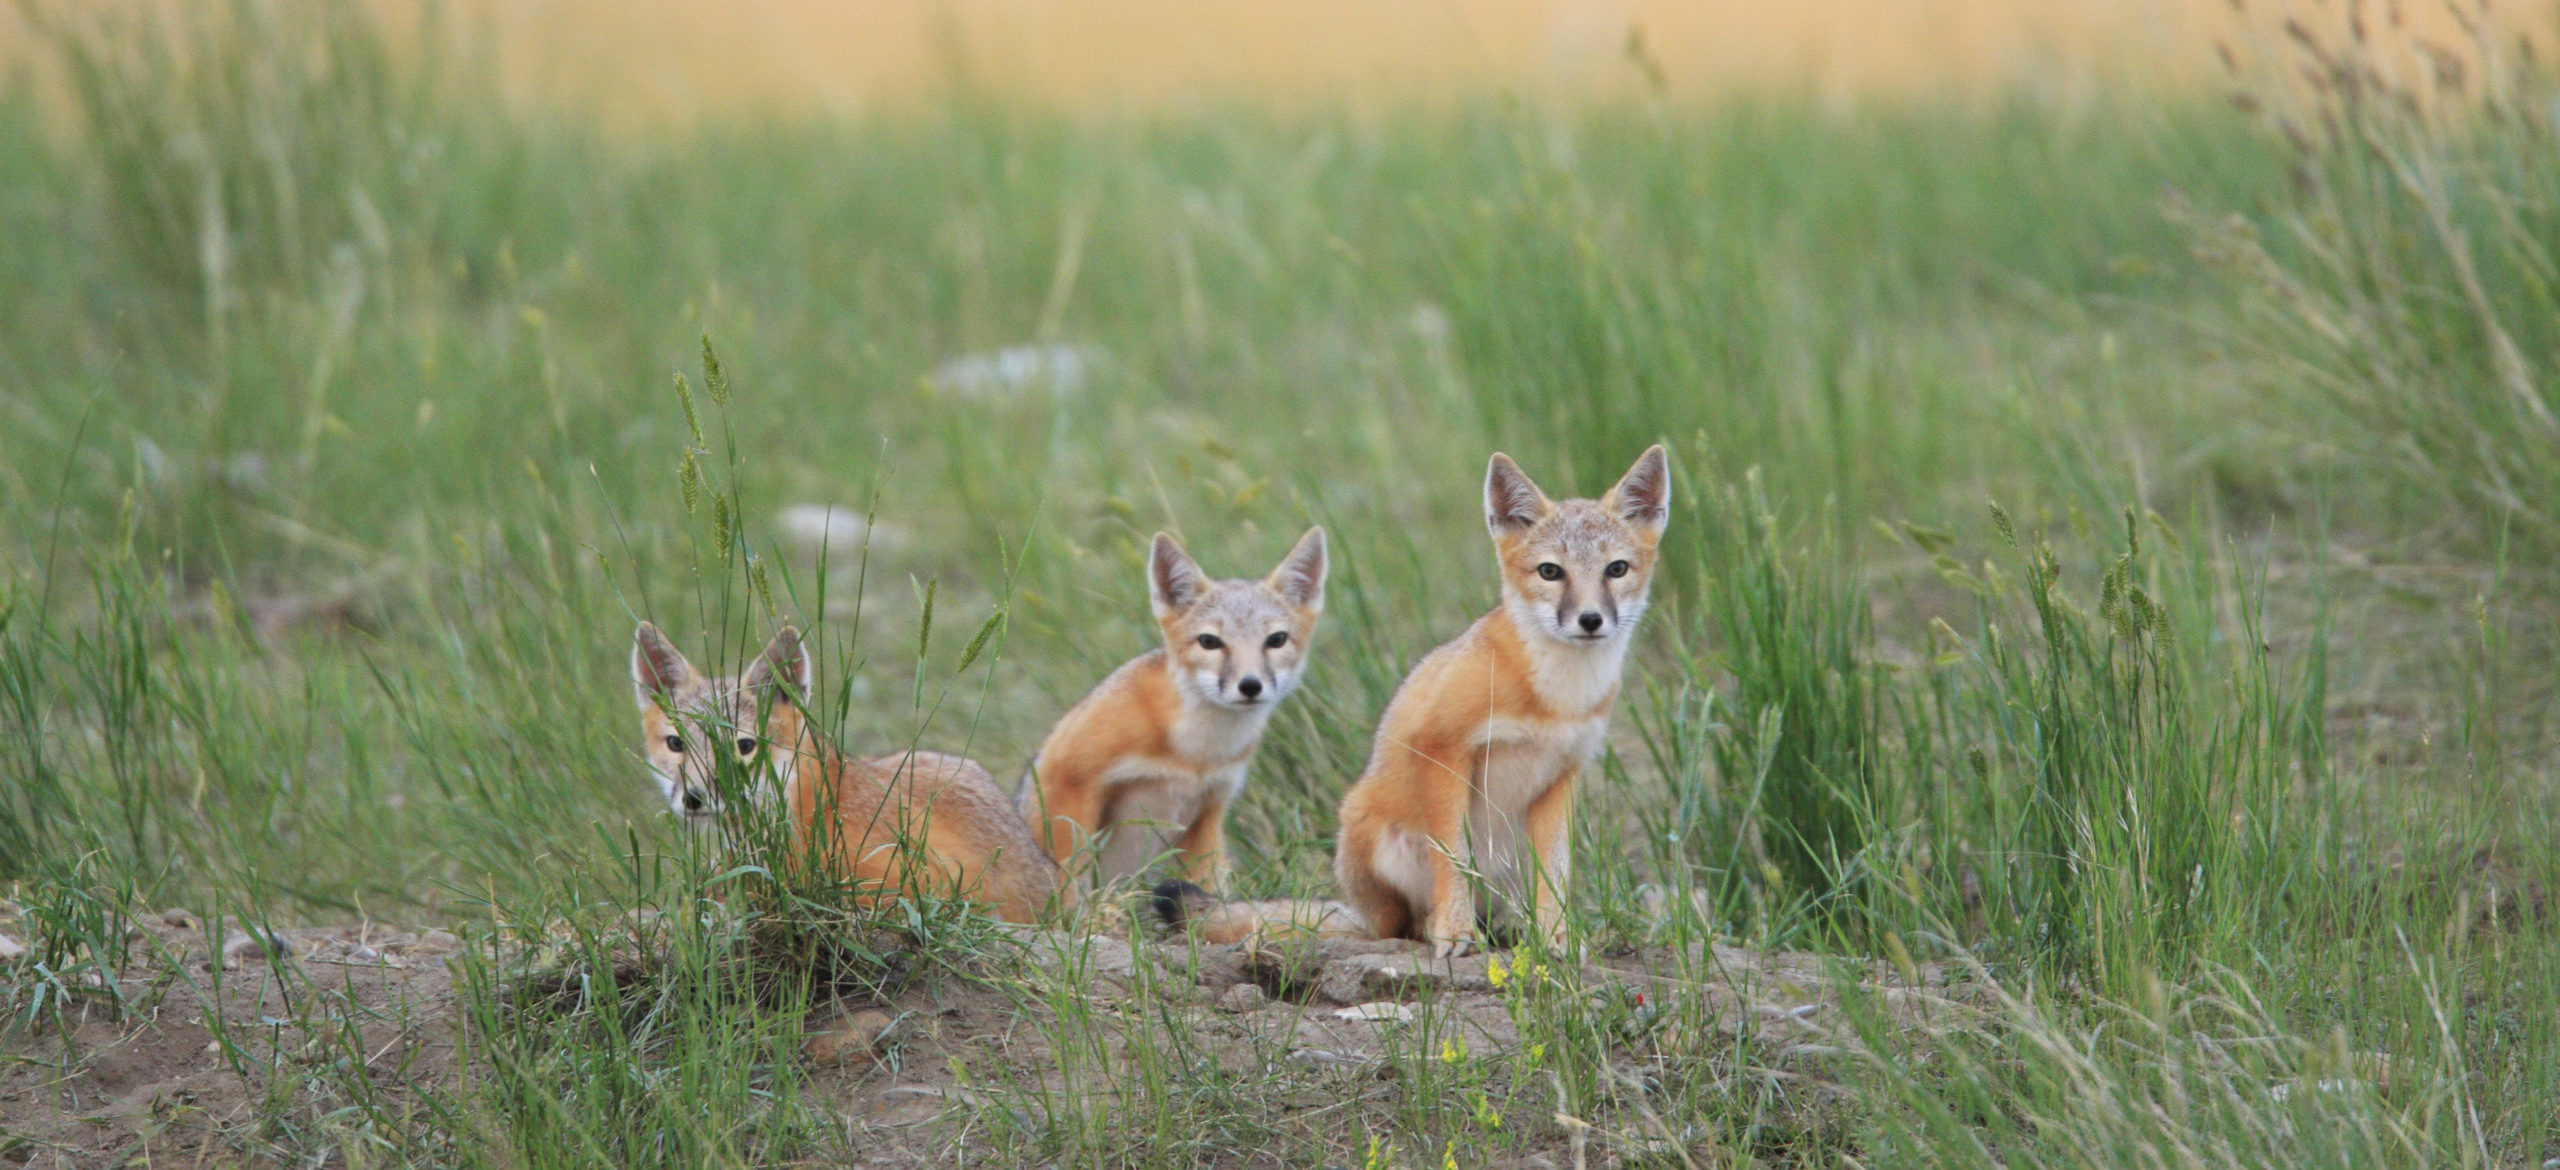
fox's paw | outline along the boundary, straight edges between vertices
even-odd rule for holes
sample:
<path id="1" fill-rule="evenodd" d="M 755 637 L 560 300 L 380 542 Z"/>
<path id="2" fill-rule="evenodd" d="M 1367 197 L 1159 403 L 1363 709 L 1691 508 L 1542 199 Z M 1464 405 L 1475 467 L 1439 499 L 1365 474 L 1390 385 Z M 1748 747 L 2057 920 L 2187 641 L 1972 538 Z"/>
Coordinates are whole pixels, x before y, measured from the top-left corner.
<path id="1" fill-rule="evenodd" d="M 1449 958 L 1462 957 L 1472 953 L 1477 942 L 1472 936 L 1459 936 L 1436 938 L 1432 940 L 1434 958 Z"/>

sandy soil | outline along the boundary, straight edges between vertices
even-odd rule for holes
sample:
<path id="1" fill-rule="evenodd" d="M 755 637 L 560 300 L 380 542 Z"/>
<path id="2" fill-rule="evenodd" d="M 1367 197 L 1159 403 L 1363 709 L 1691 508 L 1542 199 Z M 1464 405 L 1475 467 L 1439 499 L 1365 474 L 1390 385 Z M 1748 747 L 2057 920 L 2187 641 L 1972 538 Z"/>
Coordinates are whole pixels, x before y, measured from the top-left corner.
<path id="1" fill-rule="evenodd" d="M 226 923 L 218 933 L 192 913 L 172 911 L 135 923 L 127 932 L 136 961 L 118 987 L 128 1005 L 118 1018 L 93 981 L 73 984 L 89 994 L 66 1004 L 60 1015 L 0 1037 L 0 1160 L 31 1165 L 91 1166 L 159 1161 L 227 1163 L 255 1156 L 256 1107 L 277 1061 L 362 1060 L 382 1092 L 397 1098 L 450 1072 L 454 990 L 445 960 L 461 948 L 459 938 L 440 930 L 412 933 L 362 925 L 279 931 L 264 948 L 259 937 Z M 8 976 L 25 994 L 39 978 L 23 963 Z M 214 934 L 221 934 L 228 961 L 217 961 Z"/>
<path id="2" fill-rule="evenodd" d="M 1023 930 L 1021 955 L 975 977 L 915 978 L 887 1001 L 818 1004 L 804 1052 L 808 1088 L 847 1120 L 851 1150 L 874 1165 L 904 1165 L 973 1148 L 969 1128 L 992 1106 L 1030 1127 L 1037 1123 L 1008 1101 L 1109 1090 L 1060 1076 L 1050 1025 L 1061 1002 L 1092 1015 L 1114 1067 L 1130 1061 L 1131 1025 L 1152 1029 L 1158 1045 L 1170 1025 L 1219 1068 L 1244 1079 L 1274 1073 L 1276 1126 L 1393 1089 L 1395 1046 L 1412 1046 L 1416 1018 L 1480 1056 L 1506 1054 L 1522 1042 L 1482 955 L 1435 961 L 1414 944 L 1344 940 L 1208 946 L 1175 937 L 1133 945 L 1113 937 Z M 130 1007 L 117 1019 L 93 988 L 53 1025 L 14 1029 L 0 1044 L 0 1161 L 42 1166 L 263 1161 L 283 1152 L 259 1131 L 269 1087 L 308 1081 L 277 1075 L 283 1062 L 360 1061 L 393 1109 L 454 1074 L 457 1013 L 451 961 L 465 944 L 445 931 L 408 932 L 361 925 L 279 931 L 270 950 L 226 922 L 222 962 L 204 921 L 174 910 L 130 928 L 137 961 L 119 987 Z M 1816 1065 L 1844 1050 L 1825 989 L 1841 970 L 1810 957 L 1715 947 L 1702 984 L 1662 975 L 1685 966 L 1660 948 L 1593 958 L 1580 973 L 1584 990 L 1664 1007 L 1685 997 L 1706 997 L 1727 1043 L 1749 1045 L 1773 1066 Z M 1898 1017 L 1965 1010 L 1932 970 L 1908 987 L 1873 971 Z M 1563 1147 L 1522 1164 L 1571 1164 Z"/>

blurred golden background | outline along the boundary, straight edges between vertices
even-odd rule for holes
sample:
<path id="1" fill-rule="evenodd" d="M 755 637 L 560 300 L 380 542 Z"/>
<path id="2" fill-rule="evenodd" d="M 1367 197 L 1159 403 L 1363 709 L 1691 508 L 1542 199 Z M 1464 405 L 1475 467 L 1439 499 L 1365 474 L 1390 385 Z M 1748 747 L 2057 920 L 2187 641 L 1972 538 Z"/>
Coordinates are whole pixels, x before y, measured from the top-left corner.
<path id="1" fill-rule="evenodd" d="M 1235 103 L 1274 109 L 1443 105 L 1510 93 L 1541 102 L 1710 99 L 1737 93 L 1782 94 L 1838 106 L 1871 97 L 1974 101 L 2020 96 L 2073 105 L 2112 89 L 2208 85 L 2273 53 L 2291 20 L 2328 39 L 2393 28 L 2402 64 L 2413 72 L 2476 65 L 2483 43 L 2514 49 L 2517 33 L 2554 27 L 2550 6 L 2389 2 L 2250 5 L 2232 0 L 1447 0 L 1401 3 L 1328 0 L 466 0 L 431 6 L 412 0 L 371 0 L 398 27 L 422 10 L 440 12 L 445 27 L 517 104 L 582 110 L 623 126 L 660 126 L 705 117 L 864 113 L 966 93 L 1077 111 L 1162 114 Z M 17 11 L 0 7 L 0 40 L 30 44 Z"/>

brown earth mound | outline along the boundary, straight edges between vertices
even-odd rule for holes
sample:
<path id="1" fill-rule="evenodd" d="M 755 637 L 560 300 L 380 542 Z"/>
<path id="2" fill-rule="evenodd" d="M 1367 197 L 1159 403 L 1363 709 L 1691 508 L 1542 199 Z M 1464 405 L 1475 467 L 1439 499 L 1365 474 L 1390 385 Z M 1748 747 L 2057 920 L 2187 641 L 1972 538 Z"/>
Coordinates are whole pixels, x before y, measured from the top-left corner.
<path id="1" fill-rule="evenodd" d="M 1280 1069 L 1275 1112 L 1319 1111 L 1377 1092 L 1422 1029 L 1481 1056 L 1500 1057 L 1523 1044 L 1488 955 L 1438 960 L 1405 942 L 1305 941 L 1215 946 L 1024 930 L 1019 961 L 995 959 L 976 978 L 915 979 L 888 1001 L 818 1004 L 802 1052 L 810 1070 L 804 1089 L 845 1117 L 856 1156 L 884 1166 L 952 1154 L 967 1120 L 993 1107 L 1031 1124 L 1009 1100 L 1113 1092 L 1090 1076 L 1061 1076 L 1053 1025 L 1062 1006 L 1091 1017 L 1101 1051 L 1078 1054 L 1113 1067 L 1172 1027 L 1198 1052 L 1239 1076 Z M 223 931 L 175 910 L 129 928 L 136 960 L 118 985 L 122 1012 L 93 978 L 53 1013 L 18 1020 L 0 1042 L 0 1159 L 20 1164 L 78 1166 L 166 1161 L 257 1162 L 312 1148 L 309 1133 L 285 1143 L 262 1133 L 261 1109 L 277 1086 L 311 1083 L 279 1074 L 320 1061 L 362 1062 L 368 1081 L 397 1105 L 454 1075 L 458 1012 L 450 962 L 465 944 L 446 931 L 407 932 L 362 925 L 278 931 L 269 940 L 226 923 Z M 1805 956 L 1715 946 L 1702 956 L 1652 948 L 1596 959 L 1567 974 L 1578 994 L 1618 996 L 1640 1013 L 1688 1006 L 1684 1019 L 1715 1019 L 1721 1045 L 1750 1048 L 1772 1067 L 1807 1067 L 1850 1049 L 1827 988 L 1845 974 L 1877 986 L 1894 1014 L 1916 1024 L 1958 1006 L 1937 969 L 1914 981 Z M 23 1002 L 38 976 L 23 959 L 6 969 Z"/>

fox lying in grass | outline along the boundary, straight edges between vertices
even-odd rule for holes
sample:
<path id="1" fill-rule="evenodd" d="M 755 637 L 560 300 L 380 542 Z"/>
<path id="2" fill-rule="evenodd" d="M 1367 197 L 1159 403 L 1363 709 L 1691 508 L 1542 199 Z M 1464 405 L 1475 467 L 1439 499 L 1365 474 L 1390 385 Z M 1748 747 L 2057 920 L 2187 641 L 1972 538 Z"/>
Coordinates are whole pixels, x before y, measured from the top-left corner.
<path id="1" fill-rule="evenodd" d="M 1598 500 L 1551 501 L 1505 454 L 1492 455 L 1484 488 L 1487 525 L 1497 548 L 1503 604 L 1417 664 L 1383 714 L 1369 766 L 1343 799 L 1335 864 L 1344 903 L 1222 903 L 1176 881 L 1157 887 L 1158 913 L 1212 941 L 1228 942 L 1259 931 L 1343 935 L 1359 922 L 1373 937 L 1418 939 L 1444 957 L 1471 949 L 1480 929 L 1474 877 L 1511 907 L 1526 900 L 1535 926 L 1552 942 L 1561 928 L 1560 898 L 1569 874 L 1569 825 L 1577 772 L 1602 749 L 1630 638 L 1642 614 L 1669 510 L 1669 473 L 1661 446 L 1649 448 L 1614 487 Z"/>
<path id="2" fill-rule="evenodd" d="M 1072 891 L 983 767 L 968 758 L 921 751 L 872 757 L 851 757 L 822 742 L 802 713 L 814 682 L 810 658 L 795 628 L 780 630 L 741 677 L 709 677 L 694 668 L 652 624 L 637 627 L 632 669 L 649 767 L 670 807 L 696 826 L 712 823 L 723 811 L 717 756 L 728 755 L 748 782 L 747 800 L 768 798 L 776 781 L 795 846 L 856 888 L 859 903 L 917 893 L 968 898 L 1009 922 L 1030 923 L 1072 900 Z"/>
<path id="3" fill-rule="evenodd" d="M 1169 534 L 1155 535 L 1149 563 L 1150 602 L 1165 644 L 1121 666 L 1059 720 L 1037 752 L 1018 792 L 1021 810 L 1058 862 L 1085 868 L 1077 859 L 1090 856 L 1095 875 L 1103 882 L 1136 874 L 1169 850 L 1178 853 L 1184 879 L 1216 889 L 1225 881 L 1223 821 L 1273 711 L 1300 679 L 1324 597 L 1326 537 L 1321 527 L 1309 529 L 1271 574 L 1260 580 L 1211 580 Z"/>

